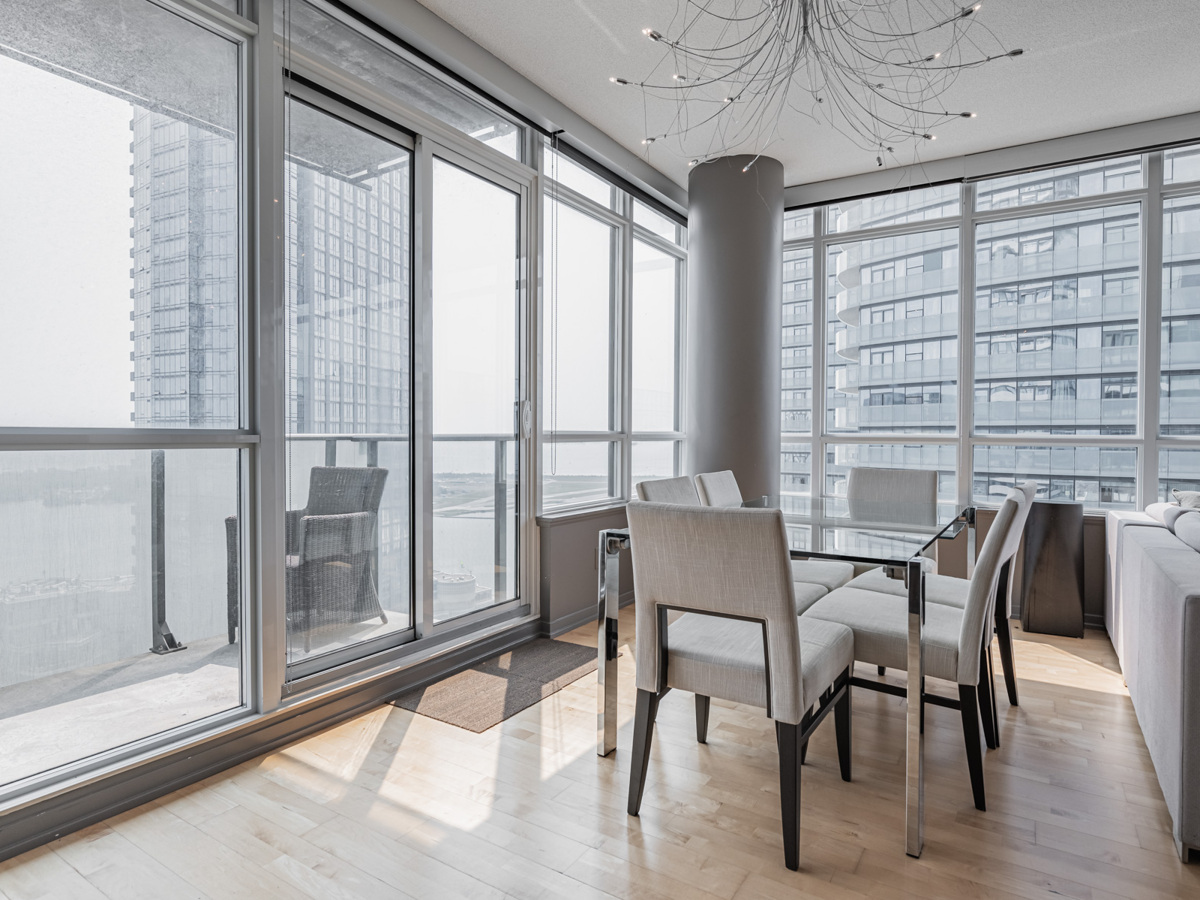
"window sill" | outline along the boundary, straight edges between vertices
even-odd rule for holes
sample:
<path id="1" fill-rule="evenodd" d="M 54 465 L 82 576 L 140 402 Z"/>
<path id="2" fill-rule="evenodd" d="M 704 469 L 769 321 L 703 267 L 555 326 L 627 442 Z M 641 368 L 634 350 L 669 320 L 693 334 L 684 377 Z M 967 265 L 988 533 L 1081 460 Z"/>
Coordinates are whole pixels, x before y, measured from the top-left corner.
<path id="1" fill-rule="evenodd" d="M 593 518 L 608 517 L 618 513 L 623 514 L 628 501 L 624 499 L 613 499 L 597 505 L 582 507 L 568 508 L 560 511 L 556 511 L 537 516 L 536 521 L 539 527 L 553 527 L 557 525 L 587 520 Z"/>

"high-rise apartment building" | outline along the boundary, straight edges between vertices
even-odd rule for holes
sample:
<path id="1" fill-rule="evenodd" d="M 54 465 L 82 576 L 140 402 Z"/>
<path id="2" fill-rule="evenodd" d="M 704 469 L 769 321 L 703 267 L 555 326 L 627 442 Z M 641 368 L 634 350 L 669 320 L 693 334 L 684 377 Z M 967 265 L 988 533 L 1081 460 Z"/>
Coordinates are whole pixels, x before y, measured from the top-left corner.
<path id="1" fill-rule="evenodd" d="M 1135 506 L 1139 448 L 1108 440 L 1137 434 L 1143 278 L 1162 278 L 1161 360 L 1148 361 L 1148 378 L 1160 369 L 1160 433 L 1165 436 L 1197 433 L 1200 411 L 1200 207 L 1194 197 L 1164 200 L 1162 273 L 1146 271 L 1142 252 L 1146 213 L 1141 202 L 1104 197 L 1144 187 L 1143 159 L 1134 156 L 982 181 L 966 195 L 956 186 L 908 191 L 827 207 L 824 213 L 826 259 L 825 481 L 818 492 L 833 497 L 843 493 L 847 470 L 858 465 L 938 469 L 942 499 L 955 500 L 958 449 L 955 441 L 938 442 L 959 427 L 960 356 L 971 353 L 972 495 L 983 502 L 1025 477 L 1036 478 L 1049 498 L 1082 501 L 1090 508 Z M 796 435 L 812 434 L 813 248 L 793 243 L 784 253 L 783 431 L 794 436 L 783 445 L 783 492 L 810 494 L 812 445 Z M 1159 497 L 1173 487 L 1200 487 L 1200 453 L 1171 447 L 1159 450 Z M 972 322 L 968 333 L 960 319 L 961 270 L 964 253 L 972 253 Z M 961 216 L 962 196 L 974 199 L 973 247 L 964 246 L 961 229 L 944 224 Z M 811 237 L 810 219 L 791 213 L 786 238 L 795 242 Z M 1194 150 L 1166 156 L 1168 185 L 1175 167 L 1196 166 Z M 1078 441 L 1039 443 L 1039 436 L 1077 436 Z M 939 220 L 942 226 L 921 230 L 918 223 Z"/>
<path id="2" fill-rule="evenodd" d="M 158 112 L 135 107 L 132 122 L 132 280 L 132 420 L 137 426 L 235 428 L 238 424 L 238 173 L 235 141 L 231 137 Z"/>

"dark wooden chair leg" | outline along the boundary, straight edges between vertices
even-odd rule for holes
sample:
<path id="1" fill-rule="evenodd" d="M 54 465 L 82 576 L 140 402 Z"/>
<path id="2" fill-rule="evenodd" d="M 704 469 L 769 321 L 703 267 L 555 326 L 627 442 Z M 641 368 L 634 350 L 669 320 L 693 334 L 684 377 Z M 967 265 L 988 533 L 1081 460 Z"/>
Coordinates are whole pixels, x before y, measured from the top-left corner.
<path id="1" fill-rule="evenodd" d="M 805 714 L 799 726 L 800 733 L 806 732 L 813 718 L 813 710 L 811 707 Z M 800 755 L 799 757 L 801 766 L 805 764 L 809 745 L 808 741 L 804 740 L 800 747 Z"/>
<path id="2" fill-rule="evenodd" d="M 795 872 L 799 867 L 799 835 L 801 794 L 800 789 L 800 742 L 801 726 L 776 721 L 776 728 L 779 757 L 782 824 L 786 867 Z"/>
<path id="3" fill-rule="evenodd" d="M 958 687 L 967 759 L 975 806 L 980 811 L 986 811 L 983 773 L 983 756 L 980 738 L 980 724 L 977 687 L 969 685 L 959 685 Z"/>
<path id="4" fill-rule="evenodd" d="M 990 654 L 990 646 L 985 644 L 981 651 L 980 661 L 979 684 L 977 693 L 985 742 L 988 749 L 996 749 L 998 745 L 998 736 L 996 732 L 996 719 L 994 713 L 995 696 Z"/>
<path id="5" fill-rule="evenodd" d="M 1013 643 L 1010 622 L 1003 610 L 998 609 L 996 616 L 996 631 L 998 638 L 1001 662 L 1010 705 L 1019 706 L 1013 652 Z"/>
<path id="6" fill-rule="evenodd" d="M 697 694 L 695 698 L 696 724 L 697 742 L 704 744 L 707 740 L 707 734 L 709 719 L 710 701 L 710 697 Z"/>
<path id="7" fill-rule="evenodd" d="M 659 700 L 659 696 L 655 692 L 638 689 L 637 694 L 634 732 L 630 772 L 630 781 L 628 803 L 628 814 L 635 816 L 639 814 L 645 784 L 654 726 Z"/>
<path id="8" fill-rule="evenodd" d="M 878 666 L 877 671 L 879 676 L 884 676 L 886 673 L 886 666 Z"/>
<path id="9" fill-rule="evenodd" d="M 1000 732 L 998 708 L 998 698 L 995 686 L 995 666 L 989 643 L 987 650 L 988 678 L 988 684 L 991 690 L 991 701 L 992 731 L 994 738 L 996 748 L 1000 747 Z"/>
<path id="10" fill-rule="evenodd" d="M 848 682 L 849 672 L 845 673 L 846 684 L 845 693 L 837 702 L 834 709 L 835 728 L 838 756 L 842 780 L 847 782 L 851 781 L 851 766 L 852 752 L 851 729 L 851 687 Z"/>

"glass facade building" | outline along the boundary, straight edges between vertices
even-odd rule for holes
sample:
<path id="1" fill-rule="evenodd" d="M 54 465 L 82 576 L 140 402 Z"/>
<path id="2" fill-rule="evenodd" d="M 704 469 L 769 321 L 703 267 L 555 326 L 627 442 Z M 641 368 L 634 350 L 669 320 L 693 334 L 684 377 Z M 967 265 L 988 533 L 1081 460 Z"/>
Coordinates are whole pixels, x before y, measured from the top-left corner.
<path id="1" fill-rule="evenodd" d="M 1035 479 L 1042 497 L 1082 501 L 1087 509 L 1130 508 L 1167 496 L 1170 489 L 1200 484 L 1199 458 L 1185 438 L 1200 431 L 1195 347 L 1198 197 L 1174 186 L 1195 175 L 1195 147 L 1161 153 L 1115 158 L 975 182 L 905 191 L 788 214 L 785 220 L 782 489 L 796 514 L 805 511 L 815 468 L 821 472 L 820 494 L 844 495 L 846 471 L 858 465 L 936 469 L 943 503 L 988 502 L 1019 480 Z M 817 348 L 812 340 L 815 279 L 823 279 L 824 347 Z M 1162 308 L 1160 340 L 1147 347 L 1145 323 Z M 823 410 L 813 406 L 815 374 L 824 382 Z M 1161 229 L 1147 229 L 1146 217 L 1161 207 Z M 824 449 L 817 468 L 812 457 L 814 443 Z"/>

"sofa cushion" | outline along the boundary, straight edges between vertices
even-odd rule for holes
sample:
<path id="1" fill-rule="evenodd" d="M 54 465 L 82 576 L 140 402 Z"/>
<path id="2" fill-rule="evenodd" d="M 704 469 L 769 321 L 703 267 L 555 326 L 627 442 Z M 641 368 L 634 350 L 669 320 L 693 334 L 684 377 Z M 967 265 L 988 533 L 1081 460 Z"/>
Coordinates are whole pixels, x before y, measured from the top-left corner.
<path id="1" fill-rule="evenodd" d="M 1149 505 L 1145 512 L 1157 521 L 1173 531 L 1176 523 L 1181 517 L 1197 512 L 1196 508 L 1186 507 L 1174 503 L 1160 502 Z"/>
<path id="2" fill-rule="evenodd" d="M 1179 539 L 1194 550 L 1200 551 L 1200 516 L 1190 515 L 1179 517 L 1175 525 L 1174 532 Z"/>
<path id="3" fill-rule="evenodd" d="M 1175 489 L 1172 492 L 1181 507 L 1186 508 L 1200 509 L 1200 491 L 1187 491 Z"/>

